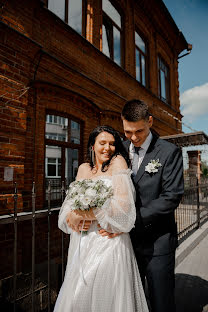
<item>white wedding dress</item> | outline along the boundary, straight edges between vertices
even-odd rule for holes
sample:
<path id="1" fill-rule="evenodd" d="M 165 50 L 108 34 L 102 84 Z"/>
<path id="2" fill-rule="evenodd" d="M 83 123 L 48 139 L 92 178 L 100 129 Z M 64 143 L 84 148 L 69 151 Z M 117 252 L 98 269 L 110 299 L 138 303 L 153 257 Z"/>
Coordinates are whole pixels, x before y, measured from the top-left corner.
<path id="1" fill-rule="evenodd" d="M 114 192 L 113 197 L 109 198 L 100 209 L 94 209 L 94 213 L 96 217 L 97 221 L 93 221 L 87 235 L 81 234 L 71 231 L 66 222 L 66 216 L 70 209 L 70 200 L 65 200 L 62 206 L 59 216 L 59 228 L 66 233 L 71 234 L 67 266 L 64 281 L 57 299 L 54 311 L 57 312 L 148 312 L 148 309 L 137 265 L 130 238 L 128 233 L 134 225 L 136 215 L 134 201 L 135 191 L 131 179 L 131 170 L 125 169 L 112 176 L 100 176 L 95 178 L 104 180 L 107 185 L 112 185 Z M 98 222 L 102 228 L 110 232 L 124 232 L 123 234 L 111 239 L 99 235 L 97 226 Z"/>

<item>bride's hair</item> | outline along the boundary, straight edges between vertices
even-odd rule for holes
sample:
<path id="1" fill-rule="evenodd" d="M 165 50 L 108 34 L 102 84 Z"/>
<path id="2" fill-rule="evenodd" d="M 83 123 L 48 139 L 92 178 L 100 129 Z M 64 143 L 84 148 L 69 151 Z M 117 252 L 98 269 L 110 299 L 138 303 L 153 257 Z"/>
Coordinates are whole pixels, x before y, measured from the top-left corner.
<path id="1" fill-rule="evenodd" d="M 128 166 L 130 165 L 130 161 L 129 156 L 123 145 L 121 138 L 119 134 L 115 129 L 110 126 L 106 125 L 102 125 L 104 126 L 99 126 L 97 127 L 90 133 L 87 148 L 87 160 L 89 161 L 90 165 L 90 166 L 93 170 L 94 164 L 92 154 L 92 148 L 95 143 L 96 139 L 96 138 L 100 133 L 105 132 L 112 134 L 115 140 L 115 152 L 107 161 L 103 162 L 101 170 L 103 172 L 107 171 L 109 165 L 113 157 L 120 155 L 125 159 Z"/>

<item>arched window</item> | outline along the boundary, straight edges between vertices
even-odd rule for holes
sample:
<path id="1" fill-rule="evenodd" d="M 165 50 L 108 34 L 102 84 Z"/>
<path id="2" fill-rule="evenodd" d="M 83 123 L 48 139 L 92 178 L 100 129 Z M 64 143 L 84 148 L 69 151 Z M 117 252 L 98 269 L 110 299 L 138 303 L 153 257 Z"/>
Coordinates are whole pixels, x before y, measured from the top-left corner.
<path id="1" fill-rule="evenodd" d="M 102 0 L 103 19 L 102 32 L 102 52 L 113 60 L 119 65 L 121 66 L 122 64 L 122 19 L 121 15 L 118 11 L 109 0 Z"/>
<path id="2" fill-rule="evenodd" d="M 53 207 L 60 205 L 61 199 L 61 190 L 62 182 L 63 180 L 66 187 L 74 180 L 76 176 L 79 163 L 81 147 L 81 122 L 72 118 L 64 116 L 58 113 L 50 113 L 50 112 L 46 114 L 45 133 L 45 181 L 46 195 L 45 199 L 47 200 L 47 187 L 50 180 L 52 193 L 51 194 L 51 203 Z"/>

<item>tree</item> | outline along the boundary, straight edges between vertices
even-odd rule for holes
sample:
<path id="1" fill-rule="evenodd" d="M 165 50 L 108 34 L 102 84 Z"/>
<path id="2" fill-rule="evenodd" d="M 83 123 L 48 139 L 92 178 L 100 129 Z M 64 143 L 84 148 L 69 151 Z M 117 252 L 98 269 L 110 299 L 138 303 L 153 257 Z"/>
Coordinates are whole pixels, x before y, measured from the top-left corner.
<path id="1" fill-rule="evenodd" d="M 201 164 L 202 176 L 204 177 L 208 177 L 208 165 L 206 161 L 202 161 Z"/>

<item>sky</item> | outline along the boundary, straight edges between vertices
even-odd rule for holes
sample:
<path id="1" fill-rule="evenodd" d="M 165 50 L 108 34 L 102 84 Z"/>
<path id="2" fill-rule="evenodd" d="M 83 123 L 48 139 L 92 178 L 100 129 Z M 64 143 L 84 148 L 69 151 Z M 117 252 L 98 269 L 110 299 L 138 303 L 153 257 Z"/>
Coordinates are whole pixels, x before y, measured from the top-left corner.
<path id="1" fill-rule="evenodd" d="M 189 126 L 196 131 L 204 131 L 208 136 L 208 0 L 163 0 L 163 1 L 170 13 L 179 29 L 181 30 L 188 43 L 192 44 L 193 48 L 190 54 L 180 59 L 179 60 L 179 84 L 181 108 L 181 112 L 184 117 L 182 118 L 183 123 Z M 183 124 L 183 132 L 188 133 L 193 132 Z M 180 55 L 181 55 L 187 52 L 185 49 Z"/>

